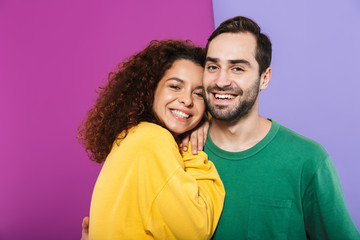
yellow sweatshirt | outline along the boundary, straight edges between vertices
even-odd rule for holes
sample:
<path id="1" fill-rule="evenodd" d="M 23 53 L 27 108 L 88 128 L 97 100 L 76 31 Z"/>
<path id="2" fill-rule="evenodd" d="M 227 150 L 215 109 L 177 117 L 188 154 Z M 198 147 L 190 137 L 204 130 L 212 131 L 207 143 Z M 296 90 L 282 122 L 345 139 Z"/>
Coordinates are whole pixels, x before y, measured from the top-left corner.
<path id="1" fill-rule="evenodd" d="M 95 185 L 91 202 L 89 238 L 98 240 L 109 239 L 209 239 L 214 232 L 222 211 L 225 192 L 223 185 L 213 163 L 207 160 L 207 156 L 203 151 L 195 156 L 191 154 L 191 149 L 181 155 L 174 139 L 168 130 L 152 123 L 144 122 L 131 129 L 125 139 L 121 141 L 119 145 L 114 144 L 112 149 L 105 162 Z"/>

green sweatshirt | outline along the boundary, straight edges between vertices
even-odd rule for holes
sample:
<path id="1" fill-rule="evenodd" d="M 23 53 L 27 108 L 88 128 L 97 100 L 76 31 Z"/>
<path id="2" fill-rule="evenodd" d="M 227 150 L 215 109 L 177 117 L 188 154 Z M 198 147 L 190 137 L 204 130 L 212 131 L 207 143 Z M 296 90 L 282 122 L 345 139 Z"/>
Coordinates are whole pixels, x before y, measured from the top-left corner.
<path id="1" fill-rule="evenodd" d="M 304 239 L 314 239 L 319 240 L 324 239 L 359 240 L 360 236 L 348 212 L 338 176 L 332 161 L 322 146 L 316 142 L 300 135 L 280 125 L 280 124 L 273 120 L 271 129 L 265 138 L 253 147 L 245 151 L 239 152 L 227 152 L 214 145 L 209 134 L 205 147 L 205 151 L 216 167 L 225 187 L 226 194 L 223 212 L 213 239 L 247 239 L 276 240 L 287 239 L 291 240 Z"/>

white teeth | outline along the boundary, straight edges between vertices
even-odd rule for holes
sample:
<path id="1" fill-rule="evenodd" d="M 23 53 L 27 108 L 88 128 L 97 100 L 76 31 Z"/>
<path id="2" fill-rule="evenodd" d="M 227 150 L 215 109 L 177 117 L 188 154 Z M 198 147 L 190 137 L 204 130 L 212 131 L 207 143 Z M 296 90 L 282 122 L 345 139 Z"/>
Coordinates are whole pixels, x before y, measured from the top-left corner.
<path id="1" fill-rule="evenodd" d="M 171 110 L 171 112 L 175 115 L 179 117 L 184 118 L 186 119 L 190 117 L 191 116 L 181 111 L 177 110 Z"/>
<path id="2" fill-rule="evenodd" d="M 231 99 L 235 98 L 235 96 L 228 94 L 215 94 L 215 98 L 218 99 Z"/>

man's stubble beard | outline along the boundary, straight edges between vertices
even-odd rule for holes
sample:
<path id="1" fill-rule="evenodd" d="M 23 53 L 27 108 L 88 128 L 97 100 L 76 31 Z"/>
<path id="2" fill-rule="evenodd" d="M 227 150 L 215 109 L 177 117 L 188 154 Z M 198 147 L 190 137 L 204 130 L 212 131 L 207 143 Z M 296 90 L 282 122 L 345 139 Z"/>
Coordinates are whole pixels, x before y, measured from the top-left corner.
<path id="1" fill-rule="evenodd" d="M 244 91 L 238 88 L 237 89 L 231 88 L 226 88 L 222 89 L 218 87 L 207 87 L 205 95 L 206 96 L 205 101 L 206 107 L 209 112 L 214 119 L 224 121 L 234 121 L 238 120 L 247 115 L 254 105 L 257 99 L 259 93 L 260 77 L 253 86 L 246 91 Z M 223 91 L 227 91 L 236 92 L 240 97 L 240 101 L 236 103 L 236 105 L 230 109 L 228 105 L 211 105 L 210 100 L 211 90 Z M 246 99 L 242 99 L 243 96 Z"/>

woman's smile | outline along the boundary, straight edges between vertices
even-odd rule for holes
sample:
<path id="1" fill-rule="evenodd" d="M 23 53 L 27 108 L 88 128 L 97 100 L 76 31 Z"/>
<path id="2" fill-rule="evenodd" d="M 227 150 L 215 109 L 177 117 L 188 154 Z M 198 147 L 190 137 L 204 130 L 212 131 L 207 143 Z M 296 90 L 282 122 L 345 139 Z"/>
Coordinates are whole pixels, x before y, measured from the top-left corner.
<path id="1" fill-rule="evenodd" d="M 205 110 L 205 106 L 203 96 L 202 78 L 203 74 L 203 69 L 200 65 L 196 64 L 189 60 L 182 59 L 174 62 L 171 68 L 166 71 L 163 77 L 159 82 L 155 92 L 153 110 L 158 119 L 174 134 L 178 135 L 190 130 L 196 126 L 201 120 Z"/>

